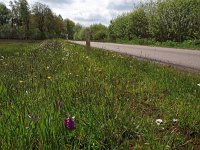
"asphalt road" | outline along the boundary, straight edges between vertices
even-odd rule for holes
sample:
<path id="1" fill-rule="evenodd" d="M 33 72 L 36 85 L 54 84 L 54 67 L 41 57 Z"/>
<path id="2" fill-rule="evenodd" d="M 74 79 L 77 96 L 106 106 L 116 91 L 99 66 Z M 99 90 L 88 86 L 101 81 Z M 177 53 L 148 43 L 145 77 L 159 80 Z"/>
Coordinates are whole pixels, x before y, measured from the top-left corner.
<path id="1" fill-rule="evenodd" d="M 123 53 L 137 57 L 155 61 L 156 62 L 167 64 L 170 64 L 188 69 L 192 69 L 200 71 L 200 50 L 191 50 L 183 49 L 165 48 L 155 47 L 145 46 L 131 45 L 121 44 L 107 43 L 95 42 L 91 42 L 91 47 L 101 48 L 107 50 Z M 85 42 L 81 41 L 70 41 L 72 42 L 83 45 L 85 45 Z"/>

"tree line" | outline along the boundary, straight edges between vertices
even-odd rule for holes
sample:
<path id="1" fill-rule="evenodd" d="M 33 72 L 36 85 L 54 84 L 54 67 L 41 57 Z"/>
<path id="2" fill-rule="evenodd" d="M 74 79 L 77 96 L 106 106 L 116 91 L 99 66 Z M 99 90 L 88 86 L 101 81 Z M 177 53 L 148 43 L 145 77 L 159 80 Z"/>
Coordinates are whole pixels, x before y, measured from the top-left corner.
<path id="1" fill-rule="evenodd" d="M 110 41 L 142 39 L 149 39 L 162 42 L 169 41 L 181 42 L 187 40 L 191 40 L 200 39 L 200 0 L 151 0 L 148 2 L 135 6 L 131 12 L 125 13 L 111 20 L 108 27 L 101 24 L 94 24 L 88 27 L 85 27 L 80 24 L 75 24 L 71 19 L 63 19 L 61 15 L 56 15 L 47 5 L 37 2 L 30 8 L 27 0 L 15 0 L 14 2 L 10 1 L 10 9 L 8 9 L 4 3 L 0 3 L 0 38 L 13 39 L 34 39 L 57 38 L 65 38 L 77 40 L 85 40 L 85 34 L 86 30 L 90 30 L 91 36 L 91 40 L 102 41 Z"/>
<path id="2" fill-rule="evenodd" d="M 63 19 L 61 15 L 57 15 L 46 5 L 39 2 L 36 2 L 31 8 L 27 1 L 28 0 L 16 0 L 14 1 L 10 1 L 10 10 L 4 3 L 0 3 L 0 38 L 3 39 L 37 39 L 58 38 L 66 38 L 73 39 L 75 23 L 72 20 L 68 19 Z"/>
<path id="3" fill-rule="evenodd" d="M 191 40 L 200 39 L 200 0 L 159 0 L 155 1 L 152 1 L 145 3 L 139 5 L 134 8 L 131 12 L 123 14 L 110 21 L 110 25 L 107 27 L 101 24 L 90 25 L 91 35 L 91 39 L 94 40 L 111 41 L 122 40 L 145 39 L 150 39 L 161 42 L 168 41 L 182 42 L 186 40 Z M 74 38 L 79 40 L 84 39 L 84 32 L 86 28 L 79 28 L 76 32 Z"/>

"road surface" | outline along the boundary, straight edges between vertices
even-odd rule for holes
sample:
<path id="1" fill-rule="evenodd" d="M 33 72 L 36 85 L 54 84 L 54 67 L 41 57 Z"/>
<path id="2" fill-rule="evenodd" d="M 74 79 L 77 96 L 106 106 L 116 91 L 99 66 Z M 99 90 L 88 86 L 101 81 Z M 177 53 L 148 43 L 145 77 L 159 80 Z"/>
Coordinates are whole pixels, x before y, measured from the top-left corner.
<path id="1" fill-rule="evenodd" d="M 123 53 L 137 57 L 155 61 L 156 62 L 167 64 L 170 64 L 188 69 L 192 69 L 200 71 L 200 50 L 190 50 L 184 49 L 164 48 L 157 47 L 143 46 L 133 45 L 119 44 L 107 43 L 95 42 L 91 42 L 91 47 L 100 48 L 107 50 Z M 85 45 L 85 42 L 81 41 L 70 41 L 72 42 L 83 45 Z"/>

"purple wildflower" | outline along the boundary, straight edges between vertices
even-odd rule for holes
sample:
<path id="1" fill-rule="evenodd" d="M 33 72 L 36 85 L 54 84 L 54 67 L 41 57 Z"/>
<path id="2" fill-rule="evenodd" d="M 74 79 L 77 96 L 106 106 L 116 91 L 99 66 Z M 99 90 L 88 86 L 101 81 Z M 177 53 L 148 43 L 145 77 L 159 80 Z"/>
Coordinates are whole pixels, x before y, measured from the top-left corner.
<path id="1" fill-rule="evenodd" d="M 74 117 L 70 117 L 72 116 L 68 117 L 67 119 L 64 119 L 64 123 L 65 127 L 71 130 L 74 130 L 75 128 L 75 122 Z"/>

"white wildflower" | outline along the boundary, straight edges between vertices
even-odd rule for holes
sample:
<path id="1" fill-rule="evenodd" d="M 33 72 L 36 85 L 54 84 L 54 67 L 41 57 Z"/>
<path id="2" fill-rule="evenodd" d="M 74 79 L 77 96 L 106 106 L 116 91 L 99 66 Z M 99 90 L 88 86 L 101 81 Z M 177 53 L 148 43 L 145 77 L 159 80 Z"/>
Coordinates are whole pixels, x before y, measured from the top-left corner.
<path id="1" fill-rule="evenodd" d="M 159 125 L 163 123 L 163 120 L 161 119 L 156 119 L 156 124 Z"/>
<path id="2" fill-rule="evenodd" d="M 20 80 L 19 83 L 23 83 L 25 81 Z"/>
<path id="3" fill-rule="evenodd" d="M 163 127 L 159 129 L 162 131 L 166 129 Z"/>
<path id="4" fill-rule="evenodd" d="M 179 120 L 175 118 L 173 120 L 174 124 L 175 123 Z"/>
<path id="5" fill-rule="evenodd" d="M 200 82 L 199 84 L 196 85 L 200 86 Z"/>
<path id="6" fill-rule="evenodd" d="M 49 79 L 49 80 L 53 78 L 50 76 L 48 76 L 47 79 Z"/>

